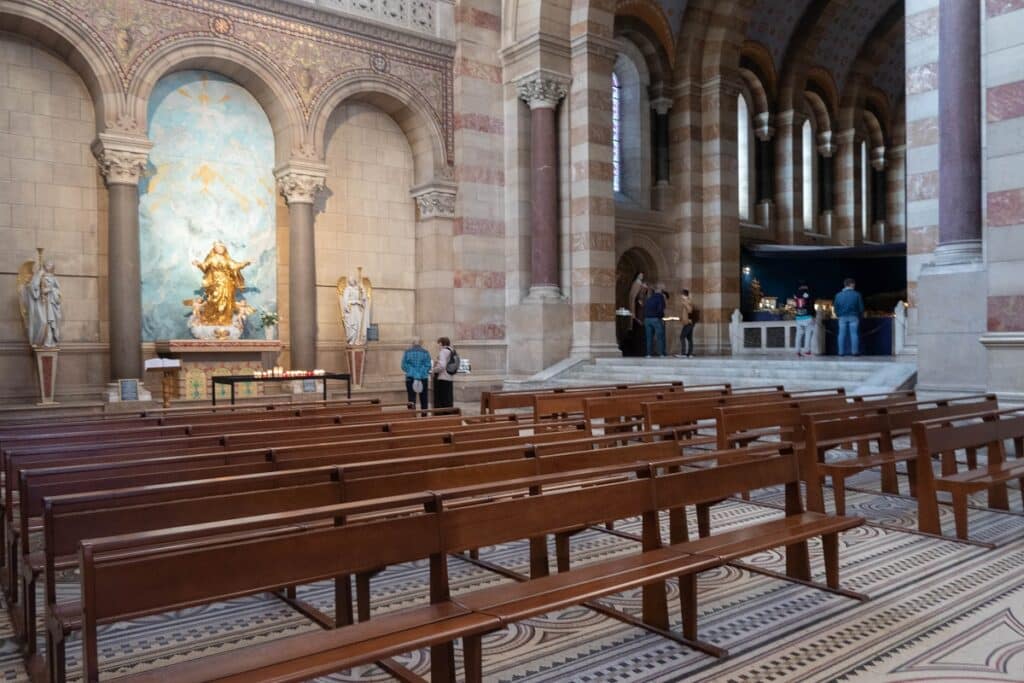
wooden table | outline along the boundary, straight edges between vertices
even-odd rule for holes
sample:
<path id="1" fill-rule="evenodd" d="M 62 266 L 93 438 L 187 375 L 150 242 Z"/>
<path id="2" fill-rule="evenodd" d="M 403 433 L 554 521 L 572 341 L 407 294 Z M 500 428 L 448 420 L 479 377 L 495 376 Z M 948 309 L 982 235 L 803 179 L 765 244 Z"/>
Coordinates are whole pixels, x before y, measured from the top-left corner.
<path id="1" fill-rule="evenodd" d="M 241 382 L 273 382 L 313 380 L 323 382 L 323 400 L 327 401 L 327 385 L 326 380 L 345 380 L 347 384 L 347 397 L 351 399 L 351 375 L 347 373 L 338 373 L 328 372 L 320 375 L 310 376 L 276 376 L 258 377 L 251 375 L 221 375 L 211 377 L 212 383 L 211 388 L 213 406 L 217 403 L 216 384 L 226 384 L 230 386 L 231 398 L 231 404 L 235 404 L 235 384 Z"/>

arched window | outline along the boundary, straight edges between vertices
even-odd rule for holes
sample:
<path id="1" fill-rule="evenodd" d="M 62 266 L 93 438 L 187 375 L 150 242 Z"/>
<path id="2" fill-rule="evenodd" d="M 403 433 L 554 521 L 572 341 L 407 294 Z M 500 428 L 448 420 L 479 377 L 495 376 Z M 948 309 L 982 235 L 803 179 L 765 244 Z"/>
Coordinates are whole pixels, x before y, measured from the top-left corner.
<path id="1" fill-rule="evenodd" d="M 751 221 L 751 190 L 752 182 L 750 146 L 751 142 L 751 118 L 745 96 L 741 93 L 737 98 L 737 152 L 739 217 L 741 221 Z"/>
<path id="2" fill-rule="evenodd" d="M 621 192 L 621 174 L 622 170 L 621 157 L 621 87 L 617 73 L 613 71 L 612 76 L 612 155 L 613 177 L 613 192 Z"/>
<path id="3" fill-rule="evenodd" d="M 802 177 L 803 215 L 804 231 L 809 232 L 816 232 L 816 203 L 815 199 L 816 173 L 816 160 L 815 135 L 813 125 L 809 118 L 802 123 L 802 142 L 801 146 L 802 154 Z"/>
<path id="4" fill-rule="evenodd" d="M 870 184 L 871 176 L 867 142 L 862 140 L 860 146 L 860 204 L 861 236 L 864 241 L 868 241 L 870 237 Z"/>

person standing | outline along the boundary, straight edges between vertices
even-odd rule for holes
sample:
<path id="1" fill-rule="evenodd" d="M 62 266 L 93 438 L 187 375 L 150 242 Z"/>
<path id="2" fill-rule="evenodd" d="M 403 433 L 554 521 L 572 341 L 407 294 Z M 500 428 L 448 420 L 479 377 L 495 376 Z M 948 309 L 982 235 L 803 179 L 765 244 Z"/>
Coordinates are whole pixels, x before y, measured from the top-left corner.
<path id="1" fill-rule="evenodd" d="M 693 338 L 694 322 L 692 317 L 693 309 L 693 304 L 691 299 L 689 290 L 684 288 L 680 292 L 679 315 L 680 321 L 682 326 L 680 334 L 680 354 L 676 357 L 693 357 Z"/>
<path id="2" fill-rule="evenodd" d="M 815 303 L 808 286 L 805 282 L 801 281 L 798 285 L 795 296 L 796 332 L 795 344 L 798 356 L 811 356 L 815 334 Z"/>
<path id="3" fill-rule="evenodd" d="M 428 402 L 427 393 L 427 386 L 432 367 L 432 360 L 429 353 L 422 346 L 420 337 L 414 337 L 410 347 L 405 350 L 402 357 L 401 366 L 402 370 L 405 375 L 405 382 L 407 393 L 407 403 L 410 408 L 414 408 L 416 404 L 416 396 L 419 395 L 420 408 L 426 410 Z"/>
<path id="4" fill-rule="evenodd" d="M 447 369 L 452 353 L 451 343 L 449 337 L 439 337 L 436 342 L 439 348 L 438 355 L 433 364 L 431 372 L 435 376 L 434 385 L 434 408 L 448 408 L 453 406 L 453 375 L 448 373 Z"/>
<path id="5" fill-rule="evenodd" d="M 646 357 L 652 357 L 652 342 L 656 342 L 660 357 L 666 355 L 664 316 L 666 301 L 662 286 L 660 283 L 655 286 L 654 291 L 648 298 L 644 305 L 644 324 L 646 343 Z"/>
<path id="6" fill-rule="evenodd" d="M 839 323 L 838 342 L 838 356 L 851 355 L 859 356 L 859 321 L 864 311 L 864 304 L 860 293 L 855 290 L 855 281 L 851 278 L 846 278 L 844 282 L 844 289 L 836 295 L 833 304 L 835 314 L 838 318 Z"/>

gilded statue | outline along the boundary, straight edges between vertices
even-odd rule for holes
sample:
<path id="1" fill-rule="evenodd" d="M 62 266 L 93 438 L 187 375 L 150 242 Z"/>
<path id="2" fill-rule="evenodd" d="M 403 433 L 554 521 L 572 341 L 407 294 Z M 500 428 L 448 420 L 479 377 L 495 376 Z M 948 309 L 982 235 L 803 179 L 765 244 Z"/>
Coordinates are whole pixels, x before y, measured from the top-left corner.
<path id="1" fill-rule="evenodd" d="M 216 241 L 203 261 L 193 260 L 193 264 L 203 273 L 202 286 L 204 294 L 201 300 L 193 300 L 186 305 L 193 305 L 194 316 L 198 318 L 198 324 L 212 326 L 230 326 L 233 322 L 233 316 L 237 313 L 244 315 L 247 311 L 237 310 L 236 293 L 245 288 L 245 280 L 241 271 L 252 263 L 249 261 L 238 262 L 231 259 L 226 246 L 221 241 Z"/>

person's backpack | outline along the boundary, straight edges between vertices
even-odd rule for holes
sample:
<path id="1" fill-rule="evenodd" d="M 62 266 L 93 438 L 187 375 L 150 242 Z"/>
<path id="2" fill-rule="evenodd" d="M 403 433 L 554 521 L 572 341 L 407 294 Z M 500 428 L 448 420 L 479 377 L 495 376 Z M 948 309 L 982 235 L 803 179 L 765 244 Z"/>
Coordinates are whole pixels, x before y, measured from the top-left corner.
<path id="1" fill-rule="evenodd" d="M 454 348 L 449 347 L 450 355 L 445 367 L 445 372 L 450 375 L 454 375 L 459 371 L 461 364 L 461 360 Z"/>
<path id="2" fill-rule="evenodd" d="M 700 309 L 694 307 L 691 311 L 689 315 L 690 320 L 691 324 L 696 324 L 700 322 Z"/>

